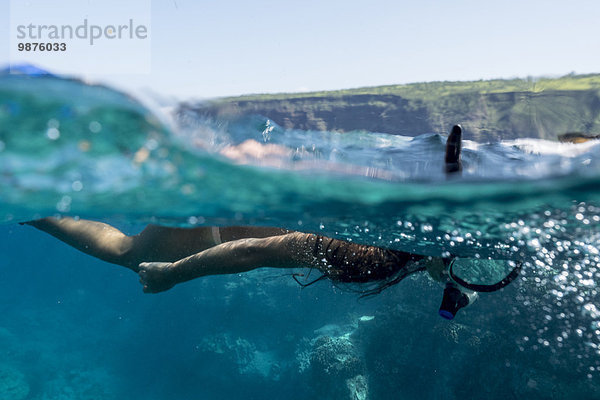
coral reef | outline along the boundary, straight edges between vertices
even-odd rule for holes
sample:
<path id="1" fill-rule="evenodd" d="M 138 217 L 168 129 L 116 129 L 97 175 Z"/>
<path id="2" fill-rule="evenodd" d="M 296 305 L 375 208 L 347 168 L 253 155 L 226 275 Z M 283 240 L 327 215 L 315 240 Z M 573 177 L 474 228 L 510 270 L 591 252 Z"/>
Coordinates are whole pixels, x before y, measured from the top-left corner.
<path id="1" fill-rule="evenodd" d="M 314 331 L 318 336 L 307 343 L 310 347 L 297 352 L 297 359 L 300 372 L 307 374 L 315 396 L 324 399 L 338 399 L 367 400 L 369 391 L 365 365 L 360 352 L 352 338 L 355 330 L 354 326 L 345 327 L 329 324 Z M 362 322 L 371 320 L 367 318 Z"/>
<path id="2" fill-rule="evenodd" d="M 23 373 L 11 366 L 7 365 L 0 365 L 0 399 L 13 400 L 21 400 L 26 398 L 30 392 L 30 388 Z"/>
<path id="3" fill-rule="evenodd" d="M 99 369 L 94 370 L 72 370 L 61 373 L 54 379 L 47 381 L 44 386 L 41 400 L 109 400 L 117 398 L 111 389 L 113 387 L 112 383 L 113 379 L 105 370 Z"/>
<path id="4" fill-rule="evenodd" d="M 327 380 L 334 380 L 347 379 L 353 377 L 362 373 L 364 369 L 363 361 L 359 358 L 356 348 L 350 339 L 350 334 L 337 337 L 323 336 L 316 339 L 310 357 L 311 373 L 316 377 L 326 377 Z"/>
<path id="5" fill-rule="evenodd" d="M 368 382 L 367 378 L 363 375 L 358 375 L 353 378 L 347 379 L 346 382 L 346 386 L 348 390 L 349 394 L 349 398 L 352 400 L 368 400 Z"/>
<path id="6" fill-rule="evenodd" d="M 257 375 L 263 378 L 271 380 L 279 380 L 280 367 L 277 359 L 273 352 L 267 350 L 264 351 L 257 349 L 256 345 L 246 339 L 239 337 L 235 337 L 228 333 L 222 333 L 209 336 L 203 339 L 199 348 L 200 352 L 210 353 L 218 359 L 221 364 L 228 364 L 234 366 L 237 371 L 240 375 Z"/>

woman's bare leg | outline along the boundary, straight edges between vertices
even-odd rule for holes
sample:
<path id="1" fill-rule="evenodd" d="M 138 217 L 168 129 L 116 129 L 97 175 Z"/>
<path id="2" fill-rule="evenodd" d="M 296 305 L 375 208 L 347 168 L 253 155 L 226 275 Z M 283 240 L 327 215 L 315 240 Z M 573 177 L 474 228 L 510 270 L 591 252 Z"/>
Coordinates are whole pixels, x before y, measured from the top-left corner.
<path id="1" fill-rule="evenodd" d="M 45 232 L 81 251 L 105 261 L 125 266 L 133 269 L 133 260 L 130 260 L 129 254 L 133 244 L 133 239 L 127 236 L 117 229 L 109 225 L 100 222 L 83 220 L 75 220 L 71 218 L 63 218 L 59 219 L 51 217 L 27 222 L 27 224 Z"/>
<path id="2" fill-rule="evenodd" d="M 94 221 L 65 218 L 58 219 L 50 217 L 26 223 L 51 235 L 83 252 L 108 262 L 124 266 L 137 272 L 139 263 L 146 261 L 175 261 L 215 245 L 210 227 L 202 227 L 189 229 L 164 227 L 149 224 L 139 235 L 128 236 L 119 230 L 107 224 Z"/>
<path id="3" fill-rule="evenodd" d="M 207 275 L 235 274 L 249 271 L 261 267 L 284 268 L 296 268 L 305 267 L 324 268 L 323 257 L 316 257 L 314 251 L 317 238 L 315 235 L 297 232 L 292 232 L 288 234 L 272 236 L 261 238 L 247 238 L 227 242 L 197 253 L 172 263 L 166 262 L 157 262 L 141 263 L 139 267 L 140 281 L 145 292 L 155 293 L 167 290 L 179 283 Z"/>
<path id="4" fill-rule="evenodd" d="M 280 228 L 251 226 L 231 226 L 227 227 L 223 227 L 219 228 L 222 243 L 247 238 L 263 238 L 282 235 L 293 232 L 293 231 Z"/>
<path id="5" fill-rule="evenodd" d="M 149 225 L 138 235 L 128 236 L 117 229 L 105 223 L 80 219 L 76 220 L 68 217 L 59 219 L 50 217 L 26 223 L 51 235 L 83 252 L 108 262 L 124 266 L 137 272 L 140 262 L 157 261 L 173 262 L 210 248 L 222 242 L 226 242 L 251 237 L 261 238 L 280 235 L 290 232 L 279 228 L 257 227 L 230 227 L 220 228 L 220 238 L 214 238 L 214 228 L 209 227 L 187 228 L 178 228 Z"/>

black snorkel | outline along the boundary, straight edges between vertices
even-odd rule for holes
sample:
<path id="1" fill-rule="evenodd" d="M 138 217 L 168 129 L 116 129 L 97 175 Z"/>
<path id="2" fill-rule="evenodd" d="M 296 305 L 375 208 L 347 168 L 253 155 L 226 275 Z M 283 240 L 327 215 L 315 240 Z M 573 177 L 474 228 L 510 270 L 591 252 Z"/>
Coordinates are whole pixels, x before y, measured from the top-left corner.
<path id="1" fill-rule="evenodd" d="M 439 311 L 440 316 L 449 320 L 453 319 L 459 309 L 466 307 L 471 303 L 476 300 L 477 296 L 475 292 L 467 294 L 462 291 L 458 285 L 448 279 L 444 292 L 442 302 Z M 457 124 L 452 127 L 447 139 L 445 153 L 445 172 L 448 176 L 462 172 L 461 152 L 462 148 L 462 127 Z M 452 258 L 443 258 L 445 271 L 449 270 Z"/>
<path id="2" fill-rule="evenodd" d="M 478 292 L 493 292 L 502 289 L 513 281 L 519 274 L 521 267 L 521 263 L 511 261 L 509 265 L 514 267 L 501 281 L 490 284 L 479 284 L 468 282 L 455 274 L 453 268 L 457 257 L 451 257 L 447 258 L 443 258 L 444 268 L 443 276 L 446 282 L 443 294 L 442 302 L 439 309 L 439 315 L 451 321 L 459 310 L 473 303 L 478 297 Z M 449 177 L 462 171 L 461 153 L 462 147 L 462 127 L 459 125 L 454 125 L 447 139 L 445 154 L 445 173 Z"/>

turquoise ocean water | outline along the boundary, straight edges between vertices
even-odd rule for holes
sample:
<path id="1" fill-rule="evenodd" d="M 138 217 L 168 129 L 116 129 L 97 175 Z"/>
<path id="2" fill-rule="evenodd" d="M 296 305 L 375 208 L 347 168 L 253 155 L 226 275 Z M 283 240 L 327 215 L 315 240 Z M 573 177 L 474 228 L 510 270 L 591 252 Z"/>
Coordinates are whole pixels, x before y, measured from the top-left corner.
<path id="1" fill-rule="evenodd" d="M 445 133 L 424 133 L 413 138 L 369 132 L 344 133 L 286 130 L 262 116 L 218 120 L 198 115 L 170 103 L 141 102 L 126 94 L 70 79 L 1 75 L 0 84 L 0 399 L 252 399 L 275 398 L 310 399 L 600 398 L 600 295 L 596 280 L 600 281 L 600 142 L 568 144 L 532 139 L 487 143 L 463 142 L 463 175 L 447 179 L 442 170 Z M 246 225 L 276 226 L 423 254 L 515 259 L 525 263 L 520 279 L 501 291 L 485 295 L 450 322 L 437 316 L 443 288 L 424 275 L 410 277 L 375 297 L 361 300 L 350 288 L 334 286 L 326 280 L 302 290 L 284 270 L 258 270 L 243 275 L 210 277 L 186 283 L 160 295 L 143 295 L 135 274 L 82 254 L 20 222 L 48 215 L 68 215 L 108 222 L 133 235 L 149 223 L 177 226 Z"/>

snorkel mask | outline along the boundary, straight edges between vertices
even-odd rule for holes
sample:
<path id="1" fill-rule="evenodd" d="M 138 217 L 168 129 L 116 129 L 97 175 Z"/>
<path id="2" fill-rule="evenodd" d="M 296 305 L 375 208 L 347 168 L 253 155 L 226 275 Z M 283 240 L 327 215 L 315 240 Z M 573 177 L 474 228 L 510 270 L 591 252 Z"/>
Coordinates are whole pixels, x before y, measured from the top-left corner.
<path id="1" fill-rule="evenodd" d="M 445 269 L 443 275 L 446 282 L 441 305 L 438 314 L 445 319 L 452 320 L 460 309 L 472 304 L 478 297 L 478 292 L 493 292 L 502 289 L 512 282 L 518 276 L 522 263 L 508 260 L 472 259 L 453 257 L 443 259 Z"/>

